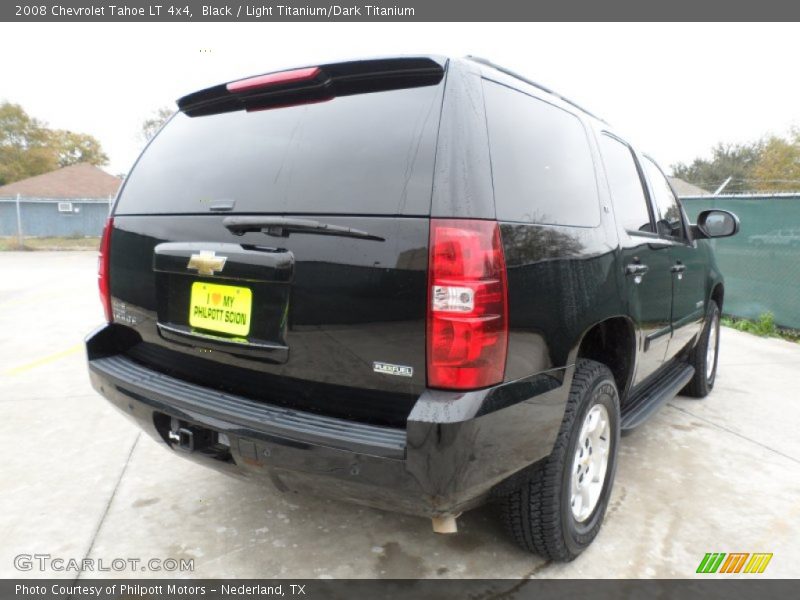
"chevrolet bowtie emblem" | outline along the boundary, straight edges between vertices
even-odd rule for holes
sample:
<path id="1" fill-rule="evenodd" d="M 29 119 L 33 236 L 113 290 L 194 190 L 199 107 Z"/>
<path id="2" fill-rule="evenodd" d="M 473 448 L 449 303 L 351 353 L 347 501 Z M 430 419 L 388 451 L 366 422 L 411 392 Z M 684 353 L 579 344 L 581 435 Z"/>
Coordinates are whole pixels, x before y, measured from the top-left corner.
<path id="1" fill-rule="evenodd" d="M 222 270 L 225 264 L 227 257 L 221 256 L 216 256 L 214 251 L 200 251 L 200 254 L 193 254 L 190 258 L 186 268 L 197 270 L 199 275 L 212 275 L 216 272 Z"/>

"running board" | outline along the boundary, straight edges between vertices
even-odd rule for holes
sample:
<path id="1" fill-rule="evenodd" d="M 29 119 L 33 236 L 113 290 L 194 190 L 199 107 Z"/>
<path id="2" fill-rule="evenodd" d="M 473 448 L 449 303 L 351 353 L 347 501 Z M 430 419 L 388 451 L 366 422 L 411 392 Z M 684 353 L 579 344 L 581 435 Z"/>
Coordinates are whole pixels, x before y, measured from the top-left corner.
<path id="1" fill-rule="evenodd" d="M 695 372 L 695 368 L 684 363 L 678 363 L 670 368 L 639 392 L 631 400 L 622 410 L 621 429 L 626 432 L 639 426 L 655 413 L 661 404 L 675 397 L 692 378 Z"/>

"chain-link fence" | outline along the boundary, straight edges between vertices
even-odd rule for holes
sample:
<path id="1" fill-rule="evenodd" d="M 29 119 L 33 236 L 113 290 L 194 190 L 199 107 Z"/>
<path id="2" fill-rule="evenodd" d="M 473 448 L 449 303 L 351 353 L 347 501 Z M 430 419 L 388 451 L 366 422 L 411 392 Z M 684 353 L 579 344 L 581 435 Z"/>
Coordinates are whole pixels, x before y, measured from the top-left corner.
<path id="1" fill-rule="evenodd" d="M 773 312 L 776 324 L 800 330 L 800 193 L 787 194 L 767 194 L 685 197 L 681 199 L 690 219 L 694 221 L 700 211 L 711 208 L 730 210 L 738 216 L 741 222 L 741 232 L 736 236 L 709 242 L 715 247 L 718 264 L 725 279 L 724 313 L 756 320 L 764 312 Z"/>

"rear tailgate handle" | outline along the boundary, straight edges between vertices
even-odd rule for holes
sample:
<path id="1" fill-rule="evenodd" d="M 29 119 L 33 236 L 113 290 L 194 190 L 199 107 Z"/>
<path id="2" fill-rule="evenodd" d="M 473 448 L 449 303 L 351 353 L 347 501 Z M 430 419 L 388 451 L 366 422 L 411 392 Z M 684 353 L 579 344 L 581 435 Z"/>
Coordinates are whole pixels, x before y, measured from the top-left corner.
<path id="1" fill-rule="evenodd" d="M 212 277 L 225 277 L 242 281 L 283 282 L 288 283 L 292 281 L 295 261 L 292 251 L 284 249 L 269 249 L 237 244 L 210 242 L 166 242 L 157 245 L 154 250 L 153 259 L 153 268 L 155 272 Z M 195 260 L 202 259 L 218 259 L 211 272 L 200 270 Z"/>
<path id="2" fill-rule="evenodd" d="M 676 273 L 681 273 L 685 271 L 686 271 L 686 265 L 682 264 L 679 263 L 671 267 L 671 272 Z"/>
<path id="3" fill-rule="evenodd" d="M 348 237 L 378 241 L 385 241 L 385 239 L 361 230 L 329 224 L 314 220 L 282 217 L 277 216 L 255 217 L 241 216 L 243 217 L 227 217 L 223 220 L 223 224 L 231 233 L 241 236 L 248 232 L 259 232 L 278 237 L 287 237 L 292 233 L 299 233 Z"/>

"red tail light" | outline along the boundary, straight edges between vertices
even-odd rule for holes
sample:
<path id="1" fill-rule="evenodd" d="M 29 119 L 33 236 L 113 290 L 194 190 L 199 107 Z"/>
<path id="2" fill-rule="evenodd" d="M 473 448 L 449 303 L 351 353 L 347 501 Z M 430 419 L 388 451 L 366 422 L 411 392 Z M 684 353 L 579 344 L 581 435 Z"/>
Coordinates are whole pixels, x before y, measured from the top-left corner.
<path id="1" fill-rule="evenodd" d="M 310 81 L 316 78 L 322 72 L 318 67 L 304 68 L 274 73 L 256 76 L 229 83 L 225 86 L 229 92 L 243 92 L 277 85 Z"/>
<path id="2" fill-rule="evenodd" d="M 100 246 L 100 252 L 98 258 L 98 282 L 101 302 L 104 310 L 106 321 L 110 323 L 114 320 L 111 305 L 110 284 L 109 279 L 110 244 L 113 227 L 113 217 L 109 217 L 106 222 L 103 231 Z"/>
<path id="3" fill-rule="evenodd" d="M 498 224 L 492 221 L 431 219 L 427 332 L 427 374 L 429 387 L 464 390 L 491 386 L 503 380 L 507 350 L 508 324 L 506 268 Z"/>

